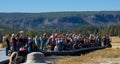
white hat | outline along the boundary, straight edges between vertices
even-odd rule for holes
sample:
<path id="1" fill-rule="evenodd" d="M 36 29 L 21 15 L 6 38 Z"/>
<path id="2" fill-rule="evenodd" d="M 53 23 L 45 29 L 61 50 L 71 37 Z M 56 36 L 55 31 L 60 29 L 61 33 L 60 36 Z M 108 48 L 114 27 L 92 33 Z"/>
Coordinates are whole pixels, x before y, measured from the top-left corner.
<path id="1" fill-rule="evenodd" d="M 12 37 L 16 35 L 14 34 L 13 32 Z"/>
<path id="2" fill-rule="evenodd" d="M 19 33 L 24 33 L 24 31 L 19 31 Z"/>
<path id="3" fill-rule="evenodd" d="M 24 63 L 22 64 L 52 64 L 52 63 L 45 61 L 45 58 L 43 53 L 39 52 L 33 52 L 27 55 L 27 61 Z"/>

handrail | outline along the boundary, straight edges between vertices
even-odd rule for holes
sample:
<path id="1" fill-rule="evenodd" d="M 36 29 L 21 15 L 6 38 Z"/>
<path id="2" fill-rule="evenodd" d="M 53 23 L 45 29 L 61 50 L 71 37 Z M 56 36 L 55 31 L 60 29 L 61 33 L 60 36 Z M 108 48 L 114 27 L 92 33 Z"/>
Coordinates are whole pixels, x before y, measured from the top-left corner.
<path id="1" fill-rule="evenodd" d="M 46 51 L 42 51 L 42 54 L 43 52 L 45 56 L 58 55 L 78 55 L 86 53 L 92 51 L 96 50 L 101 49 L 107 48 L 107 46 L 101 46 L 97 47 L 94 47 L 84 48 L 72 50 L 66 51 L 60 51 L 56 52 L 52 51 L 48 52 Z"/>
<path id="2" fill-rule="evenodd" d="M 50 51 L 52 52 L 42 51 L 42 52 L 45 56 L 58 55 L 58 56 L 61 55 L 74 55 L 74 56 L 88 53 L 92 51 L 99 50 L 100 49 L 104 49 L 108 47 L 106 46 L 100 46 L 102 47 L 98 46 L 100 47 L 94 47 L 84 48 L 72 50 L 66 51 L 62 51 L 56 52 Z M 9 62 L 9 59 L 5 59 L 7 60 L 0 61 L 0 64 L 5 64 Z"/>

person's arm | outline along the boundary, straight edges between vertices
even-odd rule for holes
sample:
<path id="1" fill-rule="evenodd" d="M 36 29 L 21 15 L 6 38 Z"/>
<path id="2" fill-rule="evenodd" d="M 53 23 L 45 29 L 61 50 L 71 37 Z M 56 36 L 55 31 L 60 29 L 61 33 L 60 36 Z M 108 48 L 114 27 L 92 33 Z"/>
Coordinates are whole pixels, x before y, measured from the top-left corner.
<path id="1" fill-rule="evenodd" d="M 46 46 L 50 44 L 50 39 L 52 38 L 48 38 L 46 44 Z"/>

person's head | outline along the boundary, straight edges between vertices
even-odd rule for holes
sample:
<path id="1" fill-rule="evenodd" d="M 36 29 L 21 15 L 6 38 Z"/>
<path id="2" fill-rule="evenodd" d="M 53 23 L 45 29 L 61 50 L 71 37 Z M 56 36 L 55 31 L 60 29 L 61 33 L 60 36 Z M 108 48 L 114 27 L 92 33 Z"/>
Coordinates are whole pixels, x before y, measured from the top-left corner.
<path id="1" fill-rule="evenodd" d="M 52 33 L 52 35 L 55 35 L 55 33 Z"/>
<path id="2" fill-rule="evenodd" d="M 48 34 L 46 33 L 43 34 L 44 36 Z"/>
<path id="3" fill-rule="evenodd" d="M 15 37 L 15 34 L 13 32 L 12 37 Z"/>
<path id="4" fill-rule="evenodd" d="M 107 38 L 109 38 L 109 33 L 106 33 L 105 36 Z"/>
<path id="5" fill-rule="evenodd" d="M 58 36 L 57 32 L 56 34 L 55 32 L 55 36 Z"/>
<path id="6" fill-rule="evenodd" d="M 25 32 L 23 31 L 19 31 L 20 34 L 23 34 Z"/>
<path id="7" fill-rule="evenodd" d="M 13 61 L 18 54 L 17 52 L 13 52 L 10 57 L 9 62 L 9 64 L 11 64 L 15 61 Z"/>

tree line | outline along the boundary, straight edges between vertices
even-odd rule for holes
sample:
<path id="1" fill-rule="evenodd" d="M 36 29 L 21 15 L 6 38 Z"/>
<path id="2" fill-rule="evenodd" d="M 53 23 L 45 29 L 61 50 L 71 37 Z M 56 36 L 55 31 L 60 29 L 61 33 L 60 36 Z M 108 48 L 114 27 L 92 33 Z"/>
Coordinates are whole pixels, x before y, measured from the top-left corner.
<path id="1" fill-rule="evenodd" d="M 36 31 L 38 30 L 32 30 L 34 29 L 31 30 L 27 29 L 29 30 L 24 30 L 25 34 L 27 34 L 31 37 L 34 37 L 36 35 L 42 35 L 44 33 L 50 34 L 53 33 L 63 33 L 64 34 L 69 33 L 73 33 L 85 35 L 89 36 L 89 34 L 94 34 L 95 35 L 99 34 L 103 35 L 107 33 L 108 33 L 112 36 L 120 36 L 120 29 L 119 31 L 120 27 L 120 24 L 116 25 L 112 25 L 106 26 L 86 26 L 74 27 L 70 29 L 66 29 L 62 28 L 56 29 L 42 30 Z M 3 35 L 7 33 L 8 34 L 17 33 L 21 30 L 15 29 L 9 29 L 7 28 L 3 30 L 0 30 L 0 35 Z"/>

